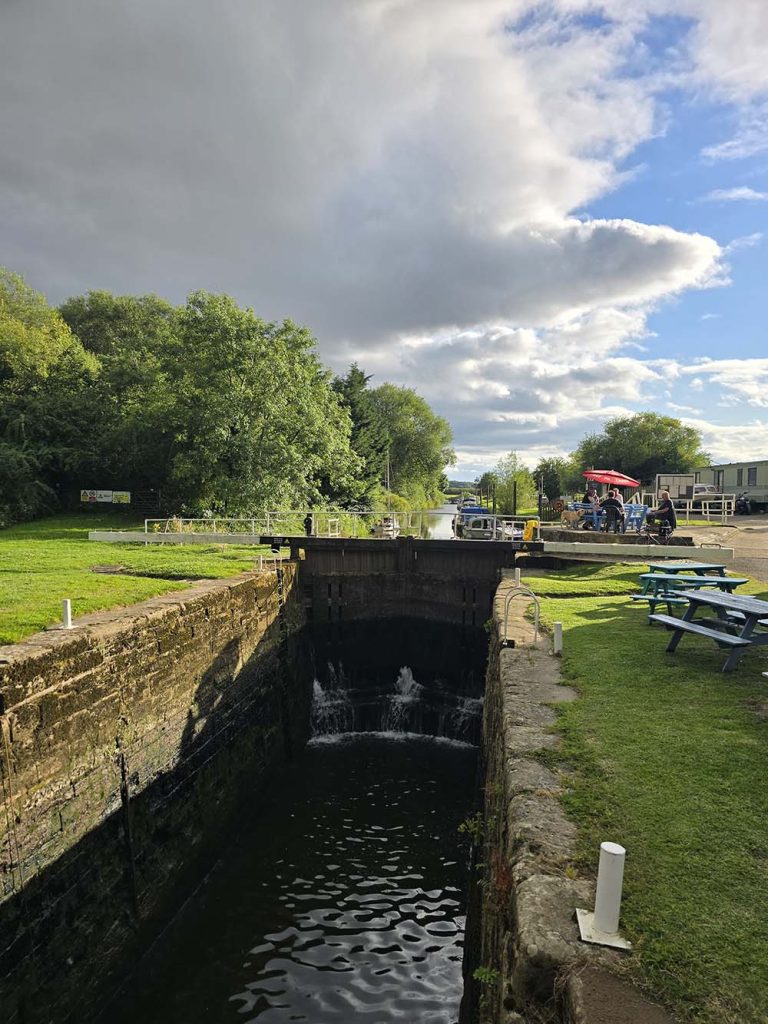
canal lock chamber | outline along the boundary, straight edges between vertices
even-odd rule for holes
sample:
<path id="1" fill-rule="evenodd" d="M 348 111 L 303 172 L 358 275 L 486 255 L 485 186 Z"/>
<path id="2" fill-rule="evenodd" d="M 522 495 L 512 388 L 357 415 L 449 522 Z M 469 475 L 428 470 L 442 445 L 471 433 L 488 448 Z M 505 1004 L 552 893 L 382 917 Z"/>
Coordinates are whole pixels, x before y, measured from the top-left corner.
<path id="1" fill-rule="evenodd" d="M 306 1022 L 310 1024 L 386 1024 L 404 1019 L 432 1024 L 458 1024 L 462 997 L 466 909 L 470 873 L 469 848 L 458 828 L 478 807 L 477 770 L 487 638 L 482 630 L 405 617 L 349 623 L 343 630 L 308 627 L 293 639 L 299 663 L 311 672 L 310 740 L 272 781 L 249 814 L 245 808 L 238 833 L 131 980 L 106 1008 L 101 1019 L 114 1024 L 178 1020 L 190 1024 L 203 1021 Z"/>
<path id="2" fill-rule="evenodd" d="M 261 583 L 214 588 L 182 606 L 163 599 L 153 602 L 149 643 L 145 610 L 117 641 L 114 618 L 106 633 L 74 644 L 71 664 L 102 660 L 92 683 L 119 689 L 120 715 L 99 722 L 103 735 L 62 736 L 70 759 L 61 786 L 34 822 L 24 813 L 12 838 L 22 842 L 12 877 L 26 876 L 0 907 L 4 1002 L 10 1022 L 102 1020 L 345 1021 L 410 1019 L 452 1024 L 459 1019 L 468 862 L 457 828 L 477 807 L 477 757 L 487 642 L 475 588 L 465 586 L 448 622 L 430 613 L 378 616 L 381 580 L 355 584 L 369 618 L 310 609 L 295 571 L 286 568 Z M 77 820 L 82 834 L 67 846 L 63 823 Z M 46 863 L 39 854 L 53 836 L 62 849 Z M 11 740 L 22 750 L 24 726 L 18 717 Z M 121 985 L 127 961 L 139 965 Z M 53 779 L 63 771 L 45 763 Z"/>

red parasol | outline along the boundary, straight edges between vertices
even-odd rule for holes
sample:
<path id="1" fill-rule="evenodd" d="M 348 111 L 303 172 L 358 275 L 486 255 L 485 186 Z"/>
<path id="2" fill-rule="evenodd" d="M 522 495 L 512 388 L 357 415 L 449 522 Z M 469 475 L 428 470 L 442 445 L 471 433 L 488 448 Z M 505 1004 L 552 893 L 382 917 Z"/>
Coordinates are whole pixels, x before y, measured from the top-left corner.
<path id="1" fill-rule="evenodd" d="M 639 488 L 640 482 L 625 475 L 612 470 L 604 470 L 592 469 L 582 473 L 585 478 L 592 481 L 620 487 L 626 487 Z"/>

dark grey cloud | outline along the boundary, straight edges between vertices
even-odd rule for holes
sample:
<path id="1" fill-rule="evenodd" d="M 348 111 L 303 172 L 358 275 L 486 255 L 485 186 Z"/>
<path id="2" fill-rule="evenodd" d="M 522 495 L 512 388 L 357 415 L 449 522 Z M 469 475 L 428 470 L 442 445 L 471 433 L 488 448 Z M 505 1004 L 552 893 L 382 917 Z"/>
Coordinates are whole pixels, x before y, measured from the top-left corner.
<path id="1" fill-rule="evenodd" d="M 593 335 L 604 311 L 600 352 L 637 336 L 620 308 L 638 308 L 716 276 L 719 248 L 710 238 L 631 221 L 577 221 L 572 213 L 617 184 L 619 159 L 654 129 L 654 95 L 641 75 L 621 79 L 622 61 L 633 40 L 619 22 L 597 42 L 574 31 L 552 43 L 518 38 L 503 29 L 532 5 L 528 0 L 277 0 L 133 0 L 119 5 L 96 0 L 27 0 L 0 8 L 0 261 L 22 272 L 54 302 L 94 287 L 126 292 L 155 291 L 177 302 L 193 288 L 227 291 L 268 318 L 289 316 L 310 326 L 335 367 L 356 356 L 365 368 L 424 389 L 454 423 L 459 443 L 481 437 L 510 448 L 516 436 L 557 437 L 548 420 L 493 421 L 492 415 L 556 414 L 568 405 L 568 389 L 595 388 L 594 375 L 579 362 L 578 326 L 587 315 Z M 536 329 L 495 335 L 482 326 L 482 352 L 466 340 L 461 329 L 492 323 Z M 653 372 L 616 366 L 616 402 L 636 393 L 624 378 L 652 379 Z M 440 334 L 454 342 L 415 348 L 411 338 Z M 558 348 L 547 347 L 548 330 L 557 331 Z M 553 370 L 542 372 L 541 344 Z"/>

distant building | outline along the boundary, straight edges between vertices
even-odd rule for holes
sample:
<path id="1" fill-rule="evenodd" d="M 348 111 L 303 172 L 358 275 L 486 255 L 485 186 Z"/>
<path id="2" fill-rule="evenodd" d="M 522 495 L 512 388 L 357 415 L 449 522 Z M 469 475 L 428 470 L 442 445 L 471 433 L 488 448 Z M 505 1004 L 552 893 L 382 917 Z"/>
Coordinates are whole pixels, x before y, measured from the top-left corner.
<path id="1" fill-rule="evenodd" d="M 761 511 L 768 510 L 768 459 L 764 460 L 755 460 L 712 466 L 696 472 L 696 482 L 715 485 L 718 491 L 725 494 L 747 492 L 753 507 L 759 507 Z"/>

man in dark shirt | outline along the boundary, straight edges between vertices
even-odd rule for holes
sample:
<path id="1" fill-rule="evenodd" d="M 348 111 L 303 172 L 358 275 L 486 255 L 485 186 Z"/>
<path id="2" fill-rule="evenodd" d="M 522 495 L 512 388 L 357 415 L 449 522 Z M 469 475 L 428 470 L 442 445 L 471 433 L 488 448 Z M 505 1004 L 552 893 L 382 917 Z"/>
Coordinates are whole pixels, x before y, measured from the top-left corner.
<path id="1" fill-rule="evenodd" d="M 668 491 L 664 490 L 660 492 L 660 501 L 658 506 L 654 509 L 649 510 L 647 517 L 647 523 L 658 522 L 660 526 L 666 525 L 664 532 L 671 533 L 676 527 L 676 513 Z"/>

